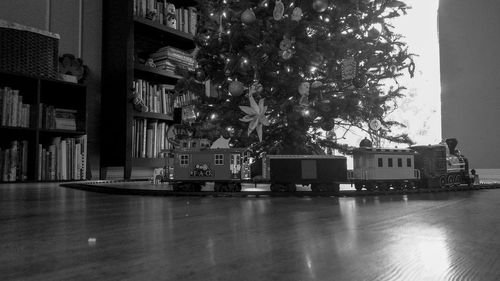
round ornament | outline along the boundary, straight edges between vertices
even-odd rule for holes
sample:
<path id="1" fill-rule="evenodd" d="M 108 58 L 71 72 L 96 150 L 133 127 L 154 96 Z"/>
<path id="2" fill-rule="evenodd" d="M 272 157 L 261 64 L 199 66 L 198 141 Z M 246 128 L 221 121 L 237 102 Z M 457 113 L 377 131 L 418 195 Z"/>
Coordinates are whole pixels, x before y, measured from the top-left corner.
<path id="1" fill-rule="evenodd" d="M 299 7 L 295 7 L 293 10 L 291 18 L 294 21 L 298 21 L 296 22 L 300 21 L 303 15 L 302 9 Z"/>
<path id="2" fill-rule="evenodd" d="M 376 119 L 374 119 L 369 122 L 369 126 L 372 130 L 376 130 L 375 131 L 380 129 L 381 128 L 381 124 L 380 120 Z"/>
<path id="3" fill-rule="evenodd" d="M 320 123 L 320 128 L 327 132 L 333 130 L 335 125 L 333 119 L 326 119 L 328 120 L 323 120 L 321 124 Z"/>
<path id="4" fill-rule="evenodd" d="M 242 95 L 244 91 L 244 87 L 242 82 L 235 80 L 230 83 L 228 89 L 231 95 L 234 96 L 238 96 Z"/>
<path id="5" fill-rule="evenodd" d="M 322 82 L 318 80 L 314 81 L 311 85 L 311 88 L 318 88 L 322 86 L 323 86 L 323 82 Z"/>
<path id="6" fill-rule="evenodd" d="M 319 52 L 314 52 L 312 56 L 311 63 L 313 66 L 317 67 L 322 64 L 324 59 L 323 55 Z"/>
<path id="7" fill-rule="evenodd" d="M 316 12 L 321 13 L 325 11 L 328 7 L 328 0 L 314 0 L 313 3 L 313 8 Z"/>
<path id="8" fill-rule="evenodd" d="M 256 19 L 255 13 L 250 9 L 246 9 L 241 15 L 241 21 L 246 24 L 250 24 L 254 22 Z"/>
<path id="9" fill-rule="evenodd" d="M 273 12 L 273 18 L 277 21 L 281 20 L 283 18 L 284 12 L 284 5 L 282 1 L 283 0 L 276 0 L 275 6 Z"/>
<path id="10" fill-rule="evenodd" d="M 367 83 L 367 79 L 366 75 L 362 74 L 361 75 L 357 75 L 353 80 L 352 82 L 355 87 L 359 89 L 364 87 Z"/>
<path id="11" fill-rule="evenodd" d="M 283 51 L 290 49 L 292 46 L 292 40 L 288 39 L 290 38 L 284 37 L 282 41 L 280 43 L 280 49 Z"/>
<path id="12" fill-rule="evenodd" d="M 281 54 L 282 58 L 286 60 L 290 59 L 293 55 L 293 53 L 289 48 L 288 50 L 282 51 Z"/>
<path id="13" fill-rule="evenodd" d="M 269 0 L 263 0 L 259 3 L 259 7 L 266 8 L 269 6 Z"/>
<path id="14" fill-rule="evenodd" d="M 206 74 L 204 70 L 200 68 L 199 67 L 196 71 L 195 76 L 196 80 L 202 82 L 206 80 Z"/>

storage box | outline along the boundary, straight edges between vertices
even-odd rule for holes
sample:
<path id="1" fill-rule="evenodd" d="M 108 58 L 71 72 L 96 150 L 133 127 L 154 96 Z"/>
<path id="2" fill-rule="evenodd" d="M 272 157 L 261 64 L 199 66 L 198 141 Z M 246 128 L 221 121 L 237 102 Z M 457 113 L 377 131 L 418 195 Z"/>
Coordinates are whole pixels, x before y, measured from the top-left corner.
<path id="1" fill-rule="evenodd" d="M 15 73 L 19 73 L 31 76 L 57 79 L 58 71 L 58 53 L 59 35 L 14 23 L 10 23 L 0 19 L 0 71 Z"/>

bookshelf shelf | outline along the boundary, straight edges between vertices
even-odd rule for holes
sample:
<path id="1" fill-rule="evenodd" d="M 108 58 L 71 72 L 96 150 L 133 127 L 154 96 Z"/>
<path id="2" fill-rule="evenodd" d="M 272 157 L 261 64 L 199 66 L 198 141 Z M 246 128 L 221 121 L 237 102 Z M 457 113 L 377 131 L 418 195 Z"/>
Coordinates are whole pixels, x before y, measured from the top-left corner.
<path id="1" fill-rule="evenodd" d="M 145 112 L 134 112 L 133 115 L 134 117 L 141 118 L 151 119 L 158 120 L 170 121 L 174 121 L 174 117 L 173 114 L 171 115 L 157 113 Z"/>
<path id="2" fill-rule="evenodd" d="M 138 16 L 134 16 L 133 18 L 138 30 L 145 32 L 148 28 L 150 31 L 158 33 L 158 32 L 165 33 L 171 35 L 171 39 L 176 40 L 184 40 L 188 44 L 193 44 L 191 40 L 194 40 L 194 36 L 188 33 L 172 28 Z"/>
<path id="3" fill-rule="evenodd" d="M 181 121 L 182 109 L 175 109 L 171 115 L 148 112 L 140 112 L 135 109 L 132 101 L 140 100 L 143 104 L 151 109 L 151 103 L 153 108 L 159 104 L 161 109 L 156 112 L 169 112 L 168 108 L 173 105 L 173 96 L 169 91 L 182 77 L 170 71 L 144 66 L 147 59 L 164 47 L 168 46 L 187 54 L 191 53 L 195 46 L 193 34 L 195 25 L 188 20 L 189 25 L 183 22 L 183 28 L 177 29 L 143 17 L 145 7 L 149 8 L 148 3 L 152 5 L 166 5 L 166 1 L 126 0 L 103 0 L 102 83 L 102 95 L 101 104 L 102 120 L 100 174 L 100 179 L 106 179 L 107 170 L 111 167 L 123 167 L 123 176 L 126 180 L 130 179 L 133 167 L 160 167 L 164 165 L 163 159 L 151 158 L 135 158 L 144 154 L 145 143 L 154 147 L 152 155 L 157 154 L 164 146 L 168 146 L 164 135 L 170 126 Z M 192 8 L 197 5 L 197 0 L 172 0 L 167 2 L 174 5 L 177 12 L 187 13 L 189 19 L 193 19 Z M 161 20 L 165 6 L 155 6 L 157 12 L 157 19 Z M 171 65 L 161 59 L 157 65 Z M 161 101 L 157 103 L 156 97 L 160 96 Z M 194 20 L 198 19 L 194 12 Z M 153 138 L 153 145 L 149 142 Z"/>
<path id="4" fill-rule="evenodd" d="M 83 180 L 87 177 L 86 164 L 87 147 L 86 143 L 86 86 L 52 79 L 40 78 L 14 73 L 0 72 L 0 104 L 2 111 L 0 129 L 0 183 L 74 180 Z M 71 122 L 83 130 L 79 131 L 38 128 L 44 125 L 49 115 L 46 110 L 47 106 L 73 112 L 71 116 L 51 116 L 53 122 Z M 68 169 L 69 165 L 74 163 L 72 177 L 62 176 L 61 171 Z M 78 150 L 71 150 L 71 157 L 65 148 L 73 149 L 78 142 Z M 69 140 L 73 141 L 62 149 L 61 143 L 66 144 Z"/>
<path id="5" fill-rule="evenodd" d="M 176 82 L 176 80 L 182 78 L 182 76 L 180 76 L 171 71 L 158 69 L 136 63 L 134 65 L 134 70 L 138 72 L 141 72 L 147 74 L 151 76 L 156 76 L 156 78 L 161 78 L 169 81 L 170 82 Z"/>
<path id="6" fill-rule="evenodd" d="M 55 135 L 63 135 L 67 136 L 72 135 L 78 136 L 79 135 L 84 135 L 87 133 L 84 131 L 71 130 L 53 129 L 39 129 L 40 133 L 43 133 Z"/>

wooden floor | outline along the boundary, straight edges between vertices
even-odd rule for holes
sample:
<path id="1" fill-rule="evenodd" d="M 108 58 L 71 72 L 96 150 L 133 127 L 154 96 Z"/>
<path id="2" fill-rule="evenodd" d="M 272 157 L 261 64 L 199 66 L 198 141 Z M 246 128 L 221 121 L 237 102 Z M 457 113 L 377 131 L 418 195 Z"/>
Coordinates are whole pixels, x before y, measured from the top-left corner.
<path id="1" fill-rule="evenodd" d="M 463 192 L 354 198 L 263 198 L 149 197 L 103 194 L 63 188 L 53 184 L 1 184 L 0 189 L 0 280 L 288 280 L 500 280 L 500 189 Z"/>

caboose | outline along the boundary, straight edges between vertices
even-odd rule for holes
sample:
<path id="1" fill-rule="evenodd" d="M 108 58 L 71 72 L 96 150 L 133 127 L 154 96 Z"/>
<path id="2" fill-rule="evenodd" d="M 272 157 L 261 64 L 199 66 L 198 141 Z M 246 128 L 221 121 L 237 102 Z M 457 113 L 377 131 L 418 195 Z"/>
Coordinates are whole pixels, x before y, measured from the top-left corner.
<path id="1" fill-rule="evenodd" d="M 167 178 L 172 185 L 174 191 L 200 191 L 205 182 L 214 182 L 214 191 L 221 192 L 225 191 L 230 192 L 236 192 L 241 191 L 241 182 L 245 180 L 250 180 L 250 152 L 248 149 L 236 148 L 219 148 L 211 149 L 190 148 L 186 149 L 177 149 L 170 153 L 168 159 Z"/>

